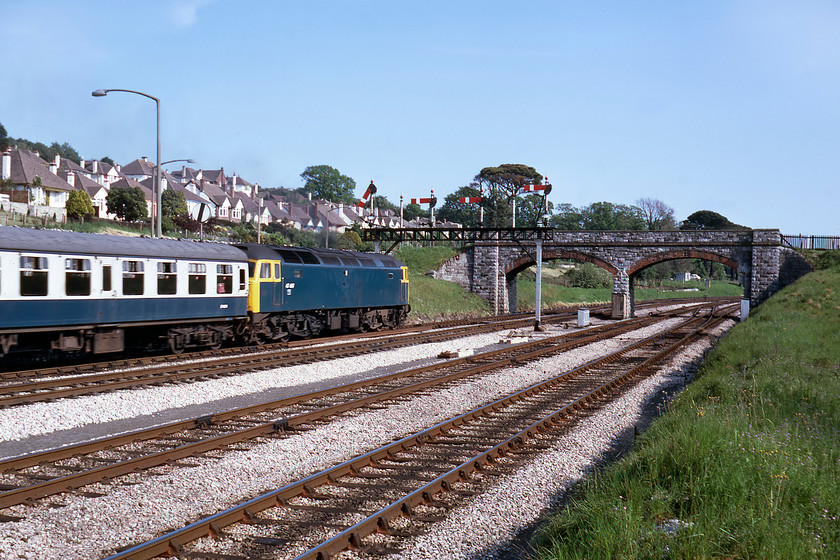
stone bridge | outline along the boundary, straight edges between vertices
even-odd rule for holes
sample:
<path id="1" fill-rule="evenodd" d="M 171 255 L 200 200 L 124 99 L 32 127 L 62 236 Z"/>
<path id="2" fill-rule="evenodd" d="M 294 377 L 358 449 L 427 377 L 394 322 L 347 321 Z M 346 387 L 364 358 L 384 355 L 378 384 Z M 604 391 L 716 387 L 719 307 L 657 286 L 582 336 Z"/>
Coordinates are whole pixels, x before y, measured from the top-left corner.
<path id="1" fill-rule="evenodd" d="M 751 308 L 759 304 L 776 291 L 812 269 L 806 260 L 797 252 L 781 246 L 780 230 L 717 231 L 595 231 L 571 232 L 545 229 L 527 239 L 518 239 L 496 235 L 496 239 L 477 239 L 474 245 L 442 265 L 434 275 L 438 278 L 454 281 L 463 287 L 489 300 L 496 313 L 514 311 L 516 299 L 516 275 L 541 260 L 568 259 L 593 263 L 613 274 L 612 313 L 613 318 L 627 318 L 634 314 L 634 280 L 637 274 L 649 266 L 668 260 L 692 258 L 718 262 L 737 270 L 744 286 L 744 298 L 749 299 Z"/>

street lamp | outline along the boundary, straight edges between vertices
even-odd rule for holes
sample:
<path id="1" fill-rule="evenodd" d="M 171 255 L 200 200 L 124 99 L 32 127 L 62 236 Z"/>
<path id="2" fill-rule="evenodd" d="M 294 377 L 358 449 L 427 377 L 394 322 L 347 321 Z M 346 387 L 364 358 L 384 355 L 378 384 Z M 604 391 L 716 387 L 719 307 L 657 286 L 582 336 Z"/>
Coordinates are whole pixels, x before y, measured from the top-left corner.
<path id="1" fill-rule="evenodd" d="M 157 166 L 155 180 L 153 186 L 153 197 L 151 223 L 151 237 L 162 237 L 161 210 L 161 166 L 160 162 L 161 158 L 160 129 L 160 100 L 153 96 L 138 91 L 112 88 L 113 89 L 99 89 L 92 92 L 92 96 L 98 97 L 102 97 L 113 91 L 132 93 L 146 97 L 156 102 L 156 114 L 157 118 L 156 123 L 157 138 L 156 145 L 156 158 Z"/>

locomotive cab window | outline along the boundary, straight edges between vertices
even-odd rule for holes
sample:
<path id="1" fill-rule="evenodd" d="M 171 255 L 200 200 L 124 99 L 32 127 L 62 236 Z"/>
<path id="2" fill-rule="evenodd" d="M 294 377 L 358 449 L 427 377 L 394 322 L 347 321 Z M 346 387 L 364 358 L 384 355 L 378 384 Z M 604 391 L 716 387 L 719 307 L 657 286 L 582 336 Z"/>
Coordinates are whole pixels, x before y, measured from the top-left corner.
<path id="1" fill-rule="evenodd" d="M 91 294 L 91 262 L 89 259 L 67 258 L 65 261 L 65 287 L 66 295 L 71 296 L 87 296 Z"/>
<path id="2" fill-rule="evenodd" d="M 262 263 L 260 269 L 260 278 L 264 279 L 268 279 L 271 278 L 271 264 L 269 263 Z"/>
<path id="3" fill-rule="evenodd" d="M 159 262 L 157 265 L 158 276 L 157 274 L 158 294 L 167 295 L 175 294 L 177 291 L 177 271 L 175 262 Z"/>
<path id="4" fill-rule="evenodd" d="M 189 263 L 188 268 L 188 290 L 190 294 L 206 294 L 206 264 L 200 263 Z"/>
<path id="5" fill-rule="evenodd" d="M 142 295 L 144 292 L 144 263 L 141 261 L 123 261 L 122 265 L 123 271 L 123 295 Z"/>
<path id="6" fill-rule="evenodd" d="M 47 261 L 46 257 L 40 257 L 22 256 L 20 260 L 20 294 L 23 296 L 46 296 L 48 291 L 48 280 Z"/>
<path id="7" fill-rule="evenodd" d="M 223 265 L 219 264 L 217 267 L 217 294 L 229 294 L 233 292 L 233 265 Z"/>

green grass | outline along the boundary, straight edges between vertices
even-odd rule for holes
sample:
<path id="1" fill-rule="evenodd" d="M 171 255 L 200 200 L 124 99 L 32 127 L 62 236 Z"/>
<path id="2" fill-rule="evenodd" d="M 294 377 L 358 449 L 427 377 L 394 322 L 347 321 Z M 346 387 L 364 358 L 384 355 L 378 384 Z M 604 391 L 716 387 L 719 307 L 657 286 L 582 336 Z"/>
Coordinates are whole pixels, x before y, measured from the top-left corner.
<path id="1" fill-rule="evenodd" d="M 583 482 L 571 505 L 552 520 L 537 540 L 540 559 L 637 558 L 805 559 L 840 558 L 840 333 L 840 268 L 812 273 L 776 295 L 753 312 L 749 320 L 735 327 L 714 349 L 700 368 L 699 378 L 671 403 L 668 414 L 655 421 L 628 457 Z M 676 518 L 684 525 L 672 537 L 662 530 L 663 523 Z"/>
<path id="2" fill-rule="evenodd" d="M 703 282 L 687 282 L 663 283 L 662 288 L 635 288 L 635 301 L 673 298 L 731 296 L 736 297 L 743 296 L 744 291 L 742 286 L 721 281 L 713 281 L 708 289 Z M 554 308 L 572 304 L 585 303 L 590 304 L 609 303 L 611 300 L 612 288 L 578 288 L 559 285 L 551 276 L 544 276 L 541 296 L 543 308 Z M 535 279 L 522 274 L 517 281 L 517 311 L 534 310 L 536 285 Z M 677 291 L 681 289 L 695 289 L 698 291 Z"/>

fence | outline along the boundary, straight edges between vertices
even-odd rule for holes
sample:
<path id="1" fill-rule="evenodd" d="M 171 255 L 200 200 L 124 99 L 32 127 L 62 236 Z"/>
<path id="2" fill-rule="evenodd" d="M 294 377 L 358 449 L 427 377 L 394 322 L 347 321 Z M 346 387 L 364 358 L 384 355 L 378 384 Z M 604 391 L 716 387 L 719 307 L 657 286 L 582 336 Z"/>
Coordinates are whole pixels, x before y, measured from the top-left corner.
<path id="1" fill-rule="evenodd" d="M 798 235 L 794 236 L 788 235 L 781 235 L 781 244 L 795 249 L 812 250 L 836 250 L 840 249 L 840 236 L 808 236 Z"/>

